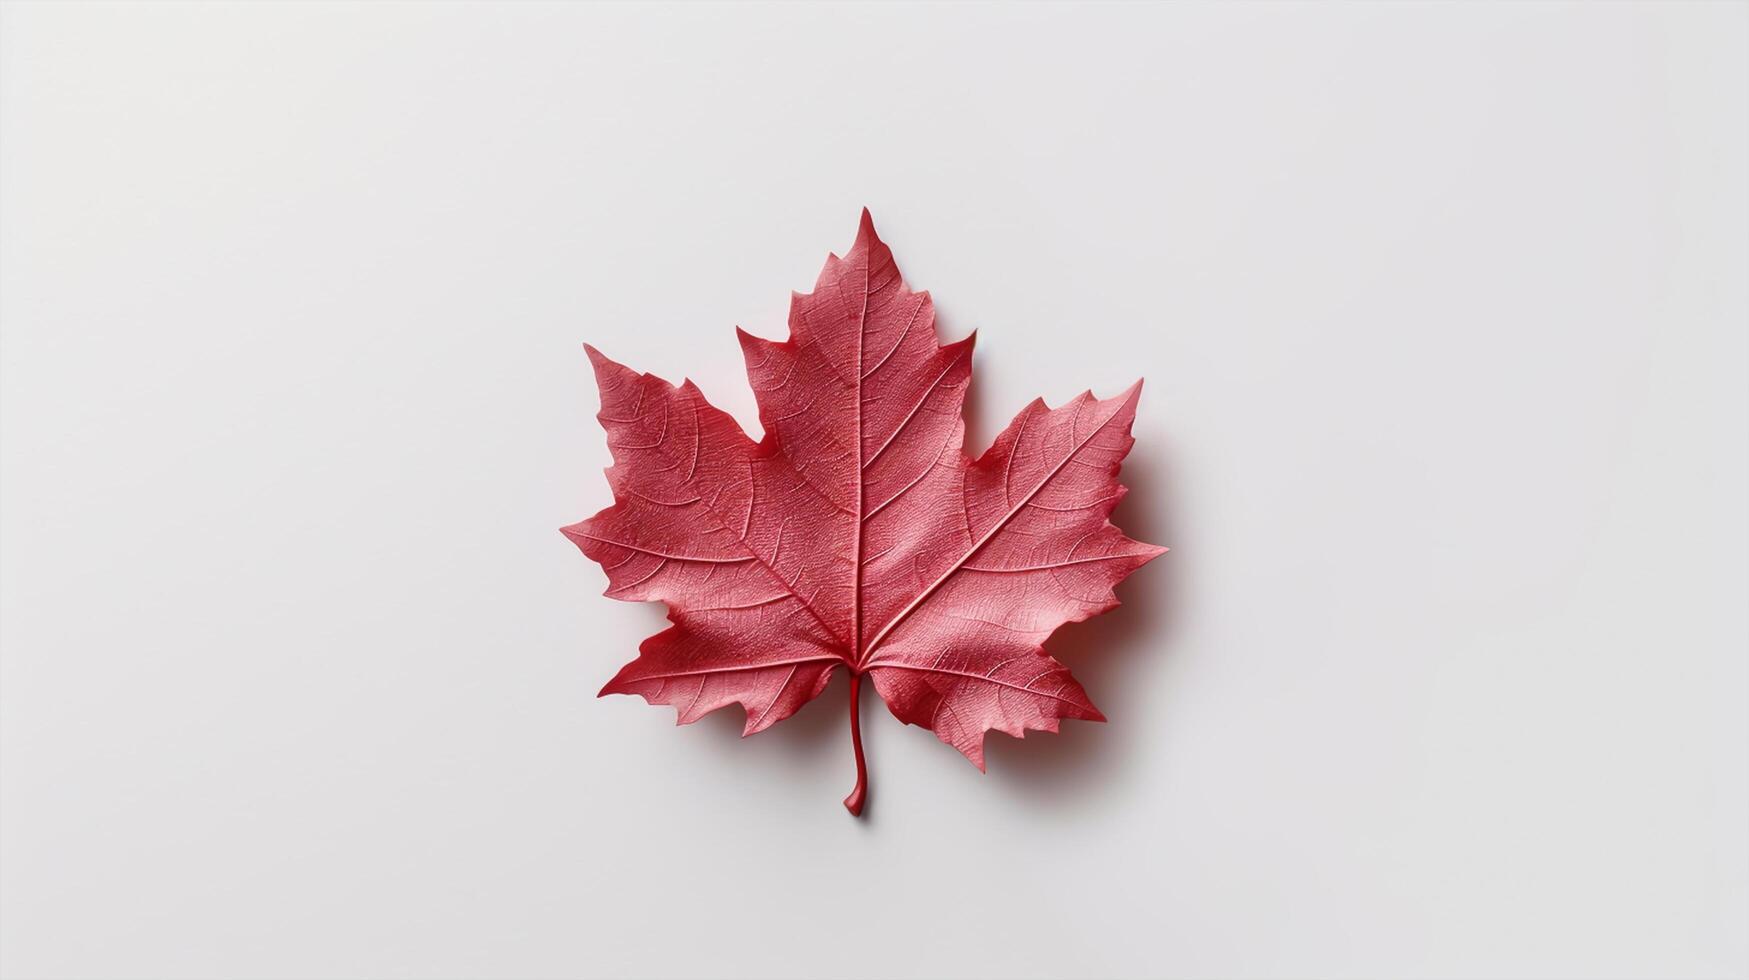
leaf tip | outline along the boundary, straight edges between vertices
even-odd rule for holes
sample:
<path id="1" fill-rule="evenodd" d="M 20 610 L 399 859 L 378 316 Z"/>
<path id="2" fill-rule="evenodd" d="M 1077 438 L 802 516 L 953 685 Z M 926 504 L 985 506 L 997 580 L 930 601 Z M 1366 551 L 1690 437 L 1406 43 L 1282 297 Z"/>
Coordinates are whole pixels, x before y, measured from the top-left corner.
<path id="1" fill-rule="evenodd" d="M 583 529 L 589 521 L 585 520 L 559 528 L 560 533 L 581 549 L 587 539 Z"/>
<path id="2" fill-rule="evenodd" d="M 584 348 L 593 368 L 599 383 L 605 382 L 606 379 L 615 374 L 630 371 L 603 353 L 592 345 L 585 343 Z"/>
<path id="3" fill-rule="evenodd" d="M 861 212 L 857 234 L 852 248 L 853 252 L 860 248 L 866 248 L 882 243 L 875 229 L 870 210 L 865 206 Z"/>
<path id="4" fill-rule="evenodd" d="M 756 715 L 753 707 L 743 700 L 740 704 L 744 712 L 744 719 L 743 728 L 739 737 L 744 739 L 765 730 L 770 725 L 761 723 L 766 712 Z"/>

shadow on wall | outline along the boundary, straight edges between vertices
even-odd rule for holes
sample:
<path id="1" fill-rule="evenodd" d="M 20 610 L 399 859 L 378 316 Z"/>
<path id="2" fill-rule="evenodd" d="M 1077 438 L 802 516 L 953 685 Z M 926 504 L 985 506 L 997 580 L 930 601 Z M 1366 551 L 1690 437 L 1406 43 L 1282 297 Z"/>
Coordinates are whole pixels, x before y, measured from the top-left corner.
<path id="1" fill-rule="evenodd" d="M 1169 649 L 1181 551 L 1174 549 L 1138 570 L 1115 589 L 1123 605 L 1084 622 L 1063 626 L 1046 643 L 1047 652 L 1068 666 L 1109 721 L 1104 724 L 1067 720 L 1058 734 L 1030 733 L 1022 741 L 992 732 L 986 742 L 988 772 L 1000 789 L 1035 807 L 1079 807 L 1096 805 L 1100 794 L 1135 768 L 1132 761 L 1147 748 L 1140 741 L 1145 731 L 1157 729 L 1139 724 L 1140 717 L 1164 704 L 1165 657 Z M 1125 462 L 1121 478 L 1131 491 L 1113 514 L 1112 521 L 1133 539 L 1174 548 L 1169 516 L 1172 512 L 1165 474 L 1164 447 L 1137 444 Z"/>

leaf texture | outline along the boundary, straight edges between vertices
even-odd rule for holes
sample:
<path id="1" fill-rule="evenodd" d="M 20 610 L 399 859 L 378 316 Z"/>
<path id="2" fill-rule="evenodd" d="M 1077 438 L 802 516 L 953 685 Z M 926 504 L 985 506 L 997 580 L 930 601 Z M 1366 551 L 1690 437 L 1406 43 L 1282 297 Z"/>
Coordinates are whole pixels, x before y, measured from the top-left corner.
<path id="1" fill-rule="evenodd" d="M 929 293 L 909 291 L 865 209 L 854 245 L 844 257 L 830 256 L 812 293 L 792 296 L 788 340 L 770 341 L 737 331 L 765 433 L 757 444 L 688 382 L 678 387 L 625 367 L 588 347 L 600 389 L 602 422 L 614 460 L 607 473 L 615 504 L 563 532 L 608 573 L 610 598 L 666 603 L 673 626 L 641 644 L 640 654 L 602 689 L 674 706 L 682 724 L 734 702 L 745 708 L 745 735 L 764 730 L 818 695 L 841 666 L 852 674 L 852 699 L 865 675 L 898 719 L 930 729 L 982 769 L 985 732 L 1056 731 L 1061 718 L 1104 719 L 1066 668 L 1041 648 L 1053 630 L 1117 606 L 1114 585 L 1166 549 L 1128 539 L 1108 518 L 1125 491 L 1118 482 L 1141 385 L 1103 401 L 1087 393 L 1058 408 L 1028 404 L 978 460 L 965 454 L 962 413 L 975 337 L 940 344 Z M 860 783 L 846 804 L 858 813 L 862 800 L 861 744 L 852 705 Z"/>

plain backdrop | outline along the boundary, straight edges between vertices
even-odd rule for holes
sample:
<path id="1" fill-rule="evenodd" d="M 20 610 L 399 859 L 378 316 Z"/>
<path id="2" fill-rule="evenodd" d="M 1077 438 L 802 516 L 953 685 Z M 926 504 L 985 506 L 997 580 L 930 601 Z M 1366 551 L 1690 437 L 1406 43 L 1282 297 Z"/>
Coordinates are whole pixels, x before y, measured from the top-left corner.
<path id="1" fill-rule="evenodd" d="M 1060 6 L 8 5 L 0 15 L 0 324 L 3 328 L 2 970 L 8 978 L 1111 977 L 1727 977 L 1749 972 L 1749 10 L 1735 3 Z M 584 341 L 670 380 L 688 376 L 757 432 L 732 327 L 782 337 L 789 290 L 809 288 L 827 252 L 848 248 L 864 204 L 952 338 L 980 329 L 969 440 L 979 450 L 1022 404 L 1147 380 L 1119 523 L 1173 551 L 1122 586 L 1123 609 L 1052 639 L 1111 720 L 1017 741 L 992 735 L 989 774 L 865 701 L 873 790 L 866 821 L 839 805 L 853 778 L 842 680 L 794 719 L 745 741 L 733 710 L 677 730 L 671 710 L 594 692 L 661 622 L 661 610 L 603 599 L 604 576 L 556 532 L 609 503 Z"/>

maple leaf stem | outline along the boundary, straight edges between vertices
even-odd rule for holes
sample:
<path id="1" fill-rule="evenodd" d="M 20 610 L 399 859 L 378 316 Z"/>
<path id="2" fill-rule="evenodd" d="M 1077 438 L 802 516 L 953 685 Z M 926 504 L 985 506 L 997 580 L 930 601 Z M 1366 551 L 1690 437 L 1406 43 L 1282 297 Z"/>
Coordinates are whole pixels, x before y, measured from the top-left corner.
<path id="1" fill-rule="evenodd" d="M 859 709 L 861 673 L 853 670 L 850 675 L 849 709 L 850 729 L 857 773 L 857 779 L 854 789 L 843 801 L 845 806 L 853 816 L 861 816 L 867 791 L 867 771 L 860 730 Z"/>

